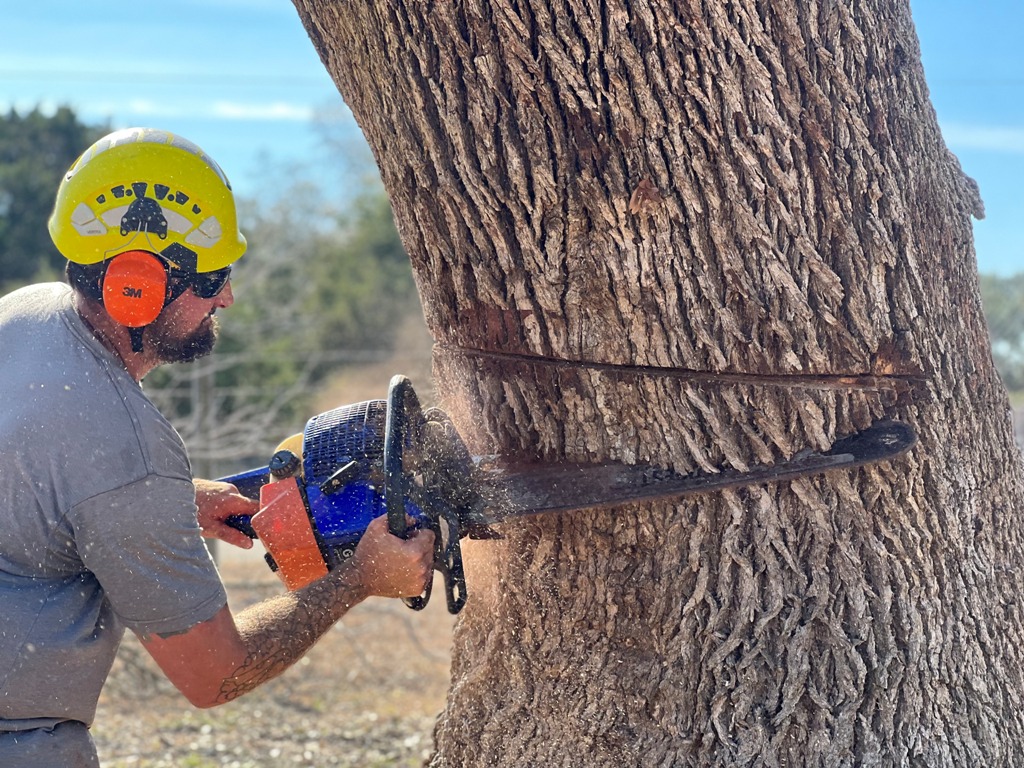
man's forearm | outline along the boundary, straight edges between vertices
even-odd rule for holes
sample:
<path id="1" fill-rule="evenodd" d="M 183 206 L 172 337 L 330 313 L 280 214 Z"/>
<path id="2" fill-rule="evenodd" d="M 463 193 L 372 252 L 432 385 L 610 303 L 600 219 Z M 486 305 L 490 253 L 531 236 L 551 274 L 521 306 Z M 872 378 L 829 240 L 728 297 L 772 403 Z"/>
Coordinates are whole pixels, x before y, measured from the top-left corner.
<path id="1" fill-rule="evenodd" d="M 224 703 L 237 698 L 280 674 L 296 662 L 352 607 L 369 596 L 357 571 L 350 567 L 342 567 L 300 590 L 263 601 L 244 610 L 235 616 L 235 623 L 248 651 L 246 659 L 222 685 L 217 703 Z"/>
<path id="2" fill-rule="evenodd" d="M 302 657 L 350 608 L 369 596 L 396 597 L 420 594 L 432 575 L 434 534 L 420 529 L 405 539 L 390 534 L 386 517 L 382 515 L 370 522 L 359 542 L 354 556 L 340 567 L 300 590 L 267 600 L 234 615 L 226 604 L 212 617 L 180 633 L 140 635 L 146 648 L 167 676 L 192 704 L 203 709 L 232 701 L 282 673 Z"/>

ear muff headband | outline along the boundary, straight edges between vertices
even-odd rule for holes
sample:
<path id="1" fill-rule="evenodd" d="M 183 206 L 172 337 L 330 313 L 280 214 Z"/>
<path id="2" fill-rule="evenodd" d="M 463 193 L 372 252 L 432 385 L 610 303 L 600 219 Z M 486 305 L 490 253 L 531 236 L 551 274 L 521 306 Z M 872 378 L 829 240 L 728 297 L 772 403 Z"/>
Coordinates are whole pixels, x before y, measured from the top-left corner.
<path id="1" fill-rule="evenodd" d="M 107 268 L 103 279 L 102 290 L 104 307 L 113 320 L 129 328 L 140 328 L 153 322 L 165 306 L 168 296 L 168 275 L 164 263 L 153 254 L 143 251 L 127 251 L 114 257 Z"/>

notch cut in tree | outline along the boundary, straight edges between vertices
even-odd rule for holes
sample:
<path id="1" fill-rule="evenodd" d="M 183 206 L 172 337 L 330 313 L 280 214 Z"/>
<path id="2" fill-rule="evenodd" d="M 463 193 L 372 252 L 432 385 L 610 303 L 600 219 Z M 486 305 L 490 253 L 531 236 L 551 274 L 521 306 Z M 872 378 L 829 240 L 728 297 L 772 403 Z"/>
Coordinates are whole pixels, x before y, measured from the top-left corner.
<path id="1" fill-rule="evenodd" d="M 1010 765 L 1024 762 L 1021 663 L 1021 458 L 1012 438 L 1007 397 L 993 369 L 978 292 L 970 217 L 982 215 L 978 191 L 945 147 L 930 104 L 907 0 L 732 0 L 722 3 L 532 1 L 335 3 L 295 0 L 301 19 L 377 157 L 435 341 L 435 382 L 473 451 L 551 460 L 646 462 L 685 473 L 790 457 L 889 417 L 914 424 L 922 443 L 906 459 L 861 470 L 710 495 L 678 505 L 652 504 L 509 525 L 506 540 L 466 546 L 467 577 L 476 590 L 456 629 L 451 691 L 437 728 L 433 765 Z"/>

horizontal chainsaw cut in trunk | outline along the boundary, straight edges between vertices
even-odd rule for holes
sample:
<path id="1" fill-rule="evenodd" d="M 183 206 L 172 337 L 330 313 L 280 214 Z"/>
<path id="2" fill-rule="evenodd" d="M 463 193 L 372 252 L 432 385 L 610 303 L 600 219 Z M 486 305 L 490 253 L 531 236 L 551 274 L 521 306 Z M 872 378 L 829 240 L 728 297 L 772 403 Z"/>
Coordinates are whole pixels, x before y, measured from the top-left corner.
<path id="1" fill-rule="evenodd" d="M 334 3 L 294 0 L 310 36 L 374 150 L 416 278 L 435 345 L 435 382 L 471 450 L 531 460 L 643 462 L 678 472 L 740 470 L 830 448 L 835 441 L 890 418 L 912 424 L 921 441 L 906 457 L 860 469 L 664 502 L 505 523 L 505 539 L 465 545 L 469 601 L 456 630 L 451 693 L 437 727 L 433 765 L 1011 765 L 1023 763 L 1020 594 L 1022 467 L 1011 433 L 1007 399 L 991 363 L 978 292 L 970 217 L 982 213 L 977 190 L 945 147 L 931 108 L 907 0 L 668 2 L 657 0 Z"/>

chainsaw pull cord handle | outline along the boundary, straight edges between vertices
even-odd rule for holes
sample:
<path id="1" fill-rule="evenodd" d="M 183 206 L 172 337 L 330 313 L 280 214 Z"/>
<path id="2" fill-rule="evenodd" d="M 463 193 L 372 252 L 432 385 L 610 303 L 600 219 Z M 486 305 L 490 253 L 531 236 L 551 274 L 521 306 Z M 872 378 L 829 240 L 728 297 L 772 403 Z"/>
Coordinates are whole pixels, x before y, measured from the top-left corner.
<path id="1" fill-rule="evenodd" d="M 403 454 L 410 412 L 420 415 L 420 405 L 409 378 L 397 374 L 390 382 L 387 400 L 383 462 L 384 478 L 383 494 L 390 533 L 403 539 L 408 538 L 408 527 L 406 517 L 405 502 L 407 491 L 403 467 Z M 402 599 L 404 603 L 413 610 L 422 610 L 429 601 L 433 583 L 429 579 L 421 596 Z"/>

